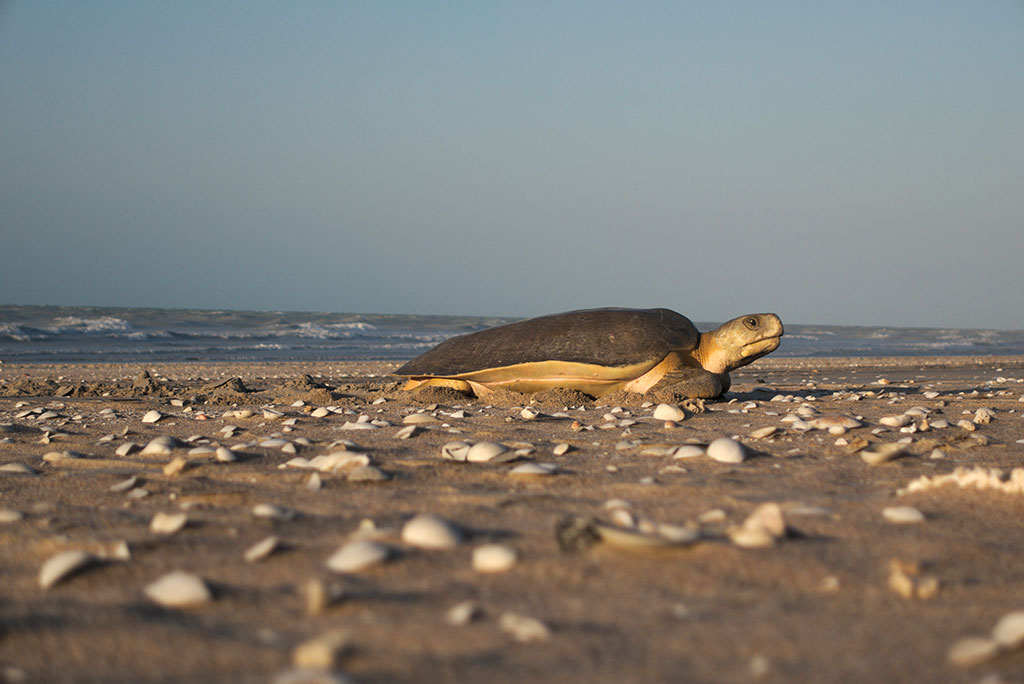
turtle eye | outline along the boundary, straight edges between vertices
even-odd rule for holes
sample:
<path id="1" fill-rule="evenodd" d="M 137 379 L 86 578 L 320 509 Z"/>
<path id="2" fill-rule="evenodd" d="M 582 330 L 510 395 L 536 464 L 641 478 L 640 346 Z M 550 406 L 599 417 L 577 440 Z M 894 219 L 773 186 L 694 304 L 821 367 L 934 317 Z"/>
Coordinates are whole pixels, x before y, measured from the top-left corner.
<path id="1" fill-rule="evenodd" d="M 749 317 L 743 320 L 744 325 L 750 329 L 756 329 L 758 326 L 758 322 L 757 318 L 753 317 Z"/>

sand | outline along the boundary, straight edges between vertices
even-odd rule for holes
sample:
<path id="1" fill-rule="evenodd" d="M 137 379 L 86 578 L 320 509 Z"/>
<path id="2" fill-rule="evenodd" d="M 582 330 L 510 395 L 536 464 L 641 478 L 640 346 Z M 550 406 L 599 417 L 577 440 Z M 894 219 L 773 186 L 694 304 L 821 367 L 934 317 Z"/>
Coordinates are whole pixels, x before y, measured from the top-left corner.
<path id="1" fill-rule="evenodd" d="M 653 408 L 623 402 L 611 429 L 603 429 L 613 405 L 570 394 L 541 396 L 535 420 L 522 419 L 525 395 L 480 399 L 409 396 L 388 373 L 396 363 L 162 364 L 143 378 L 140 365 L 0 365 L 0 464 L 25 463 L 39 474 L 0 473 L 0 508 L 23 516 L 0 524 L 0 682 L 282 682 L 293 671 L 296 646 L 330 632 L 337 648 L 330 672 L 357 682 L 788 682 L 1023 681 L 1024 652 L 1010 651 L 971 668 L 952 665 L 946 653 L 960 637 L 988 634 L 1001 615 L 1024 607 L 1024 495 L 949 486 L 899 495 L 909 481 L 966 467 L 1024 467 L 1024 358 L 790 359 L 768 357 L 734 374 L 732 392 L 671 428 L 652 417 Z M 624 523 L 629 517 L 643 529 L 658 523 L 701 530 L 699 542 L 662 549 L 625 548 L 606 541 L 563 551 L 555 534 L 561 521 Z M 804 403 L 827 415 L 861 416 L 865 425 L 841 437 L 878 444 L 911 438 L 901 458 L 873 466 L 827 431 L 798 431 L 781 419 Z M 291 459 L 331 453 L 344 438 L 391 479 L 351 482 L 344 473 L 320 473 L 321 488 L 308 488 L 312 470 L 280 467 Z M 423 550 L 401 542 L 403 522 L 420 513 L 437 513 L 463 528 L 468 538 L 453 550 Z M 213 598 L 190 609 L 160 607 L 145 594 L 147 585 L 178 569 L 202 577 Z M 779 503 L 788 533 L 766 548 L 740 548 L 728 534 L 762 503 Z M 339 547 L 361 533 L 389 546 L 391 560 L 359 572 L 334 574 L 324 563 Z M 490 440 L 533 451 L 513 463 L 462 463 L 441 459 L 441 446 L 452 440 Z M 675 461 L 664 449 L 737 435 L 750 456 L 740 464 L 721 464 L 703 456 Z M 37 580 L 44 561 L 64 550 L 83 550 L 99 559 L 43 590 Z M 954 427 L 907 433 L 879 429 L 879 419 L 919 405 Z M 506 572 L 480 573 L 471 564 L 473 549 L 492 542 L 514 549 L 519 561 Z M 115 455 L 120 445 L 168 435 L 188 443 L 166 456 Z M 154 514 L 186 512 L 187 526 L 167 536 L 149 530 Z M 915 506 L 926 519 L 913 525 L 888 522 L 884 508 Z M 413 411 L 438 417 L 407 440 L 395 436 Z M 558 465 L 553 476 L 512 476 L 509 469 L 528 461 Z M 260 561 L 246 562 L 245 551 L 272 534 L 282 545 Z M 203 446 L 241 446 L 229 464 L 188 450 Z M 533 638 L 507 630 L 509 613 L 541 622 Z M 954 425 L 985 406 L 996 418 L 971 432 Z M 467 624 L 448 624 L 448 609 L 467 600 L 477 607 Z M 391 424 L 374 430 L 342 430 L 361 415 Z M 335 596 L 310 610 L 310 582 Z M 280 519 L 254 517 L 258 503 L 282 507 Z M 258 444 L 273 437 L 288 441 L 297 453 Z M 45 453 L 77 451 L 82 457 L 44 462 Z M 180 455 L 188 466 L 169 476 L 163 468 Z M 615 498 L 628 503 L 628 516 L 604 506 Z M 341 410 L 316 419 L 309 412 L 324 405 Z M 756 440 L 749 433 L 771 425 L 779 431 Z M 154 424 L 140 422 L 154 408 L 165 416 Z M 253 417 L 224 416 L 234 409 L 252 409 Z M 573 448 L 558 457 L 551 452 L 562 442 Z M 285 416 L 263 418 L 269 405 Z"/>

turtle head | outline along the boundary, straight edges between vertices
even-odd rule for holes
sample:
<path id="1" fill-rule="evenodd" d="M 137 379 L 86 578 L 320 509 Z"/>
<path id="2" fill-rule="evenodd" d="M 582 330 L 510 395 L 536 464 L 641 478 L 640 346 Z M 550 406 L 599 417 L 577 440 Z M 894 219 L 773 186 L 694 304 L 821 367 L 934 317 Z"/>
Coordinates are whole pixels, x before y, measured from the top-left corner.
<path id="1" fill-rule="evenodd" d="M 777 349 L 784 331 L 782 323 L 778 316 L 772 313 L 746 314 L 727 322 L 714 330 L 702 334 L 700 344 L 694 355 L 704 369 L 714 373 L 727 373 L 739 367 L 744 366 Z"/>

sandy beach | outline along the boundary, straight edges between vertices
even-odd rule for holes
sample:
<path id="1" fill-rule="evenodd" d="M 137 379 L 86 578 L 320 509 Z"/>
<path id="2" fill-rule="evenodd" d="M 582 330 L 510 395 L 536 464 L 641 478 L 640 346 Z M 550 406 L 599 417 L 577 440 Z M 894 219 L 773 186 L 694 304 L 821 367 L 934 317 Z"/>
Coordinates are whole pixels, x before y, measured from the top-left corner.
<path id="1" fill-rule="evenodd" d="M 468 398 L 451 393 L 402 393 L 392 363 L 0 365 L 0 681 L 13 682 L 791 682 L 1024 682 L 1024 653 L 1012 636 L 991 637 L 1000 617 L 1024 608 L 1024 492 L 1007 478 L 1024 463 L 1024 356 L 830 359 L 768 357 L 734 373 L 732 390 L 720 400 L 687 406 L 674 422 L 653 417 L 659 403 L 649 396 L 592 400 L 572 392 Z M 718 462 L 704 448 L 721 437 L 735 437 L 742 462 Z M 194 593 L 159 598 L 157 580 L 181 570 Z M 490 461 L 464 461 L 469 444 L 500 443 Z M 440 517 L 412 532 L 405 524 L 422 513 Z M 66 574 L 47 562 L 55 557 L 69 562 Z"/>

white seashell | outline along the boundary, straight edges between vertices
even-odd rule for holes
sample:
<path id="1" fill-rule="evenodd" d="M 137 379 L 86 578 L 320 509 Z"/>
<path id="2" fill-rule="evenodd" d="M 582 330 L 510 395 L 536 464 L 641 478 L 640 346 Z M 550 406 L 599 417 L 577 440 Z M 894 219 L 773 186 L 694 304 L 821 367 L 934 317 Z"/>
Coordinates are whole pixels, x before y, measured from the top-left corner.
<path id="1" fill-rule="evenodd" d="M 403 425 L 419 425 L 430 424 L 439 422 L 437 418 L 429 414 L 423 413 L 414 413 L 405 416 L 403 419 Z"/>
<path id="2" fill-rule="evenodd" d="M 471 446 L 466 454 L 466 460 L 470 462 L 487 462 L 504 453 L 510 450 L 505 445 L 494 442 L 486 441 L 481 441 Z"/>
<path id="3" fill-rule="evenodd" d="M 877 465 L 895 459 L 905 454 L 904 444 L 894 443 L 878 444 L 870 449 L 861 451 L 862 460 L 869 465 Z"/>
<path id="4" fill-rule="evenodd" d="M 451 607 L 445 614 L 445 622 L 451 626 L 463 626 L 473 621 L 480 612 L 479 605 L 474 601 L 468 600 L 459 603 Z"/>
<path id="5" fill-rule="evenodd" d="M 462 461 L 466 461 L 471 445 L 464 441 L 451 441 L 442 446 L 441 451 L 442 458 L 449 460 Z"/>
<path id="6" fill-rule="evenodd" d="M 144 423 L 156 423 L 164 417 L 159 411 L 155 410 L 150 410 L 145 414 L 141 420 Z"/>
<path id="7" fill-rule="evenodd" d="M 1004 649 L 1016 649 L 1024 644 L 1024 611 L 1016 611 L 1003 615 L 998 621 L 992 631 L 992 636 Z"/>
<path id="8" fill-rule="evenodd" d="M 285 507 L 267 503 L 261 503 L 254 506 L 252 510 L 252 515 L 259 518 L 270 519 L 280 521 L 285 521 L 290 520 L 295 517 L 296 513 L 294 510 Z"/>
<path id="9" fill-rule="evenodd" d="M 928 399 L 934 399 L 940 396 L 939 392 L 935 391 L 927 391 L 923 393 L 923 396 Z"/>
<path id="10" fill-rule="evenodd" d="M 9 463 L 0 465 L 0 472 L 15 474 L 22 474 L 33 475 L 38 474 L 39 471 L 32 467 L 22 463 Z"/>
<path id="11" fill-rule="evenodd" d="M 554 447 L 552 453 L 556 456 L 560 456 L 564 455 L 569 452 L 573 448 L 567 443 L 560 443 Z"/>
<path id="12" fill-rule="evenodd" d="M 677 406 L 662 403 L 657 406 L 653 413 L 653 417 L 658 420 L 680 422 L 684 420 L 686 416 L 685 412 Z"/>
<path id="13" fill-rule="evenodd" d="M 540 463 L 528 462 L 513 467 L 509 472 L 510 475 L 519 476 L 538 476 L 551 475 L 557 472 L 557 465 L 549 463 Z"/>
<path id="14" fill-rule="evenodd" d="M 168 573 L 145 587 L 144 592 L 149 599 L 162 606 L 169 608 L 185 608 L 208 603 L 212 598 L 210 591 L 204 580 L 194 574 L 179 570 Z"/>
<path id="15" fill-rule="evenodd" d="M 378 426 L 370 422 L 351 422 L 347 421 L 339 428 L 343 430 L 367 430 L 378 429 Z"/>
<path id="16" fill-rule="evenodd" d="M 369 540 L 360 540 L 347 543 L 341 547 L 327 559 L 326 564 L 331 571 L 342 573 L 359 572 L 381 564 L 388 560 L 391 556 L 390 548 L 380 543 Z"/>
<path id="17" fill-rule="evenodd" d="M 742 462 L 746 457 L 746 450 L 743 445 L 728 437 L 720 437 L 709 444 L 706 452 L 708 457 L 718 462 L 733 464 Z"/>
<path id="18" fill-rule="evenodd" d="M 406 543 L 419 548 L 428 549 L 453 549 L 463 542 L 464 535 L 460 529 L 448 520 L 432 514 L 422 514 L 414 517 L 405 523 L 401 532 L 401 538 Z"/>
<path id="19" fill-rule="evenodd" d="M 315 457 L 309 461 L 308 466 L 322 472 L 337 472 L 349 470 L 359 467 L 370 465 L 370 458 L 365 454 L 347 451 L 336 451 L 329 454 Z"/>
<path id="20" fill-rule="evenodd" d="M 207 446 L 201 446 L 192 448 L 188 452 L 188 456 L 206 456 L 215 454 L 216 450 L 214 448 Z"/>
<path id="21" fill-rule="evenodd" d="M 78 452 L 67 450 L 69 451 L 49 452 L 43 455 L 42 459 L 46 462 L 56 462 L 66 460 L 72 460 L 82 458 L 85 456 Z"/>
<path id="22" fill-rule="evenodd" d="M 887 416 L 880 418 L 878 422 L 882 425 L 890 427 L 903 427 L 912 422 L 912 417 L 905 414 L 894 416 Z"/>
<path id="23" fill-rule="evenodd" d="M 187 459 L 181 456 L 177 456 L 164 466 L 162 472 L 167 476 L 173 476 L 179 474 L 189 467 L 190 463 Z"/>
<path id="24" fill-rule="evenodd" d="M 944 419 L 938 419 L 930 422 L 930 427 L 937 429 L 944 429 L 949 427 L 948 421 Z"/>
<path id="25" fill-rule="evenodd" d="M 702 447 L 695 445 L 682 445 L 675 449 L 673 453 L 673 459 L 686 459 L 704 455 L 706 450 Z"/>
<path id="26" fill-rule="evenodd" d="M 337 661 L 351 646 L 351 639 L 349 631 L 344 629 L 333 629 L 298 645 L 292 651 L 292 662 L 297 667 L 322 672 L 328 672 L 337 665 Z M 317 678 L 314 682 L 320 682 Z"/>
<path id="27" fill-rule="evenodd" d="M 398 430 L 395 434 L 395 437 L 399 439 L 408 439 L 416 435 L 420 429 L 418 425 L 408 425 Z"/>
<path id="28" fill-rule="evenodd" d="M 227 412 L 226 416 L 230 417 L 243 419 L 250 418 L 254 415 L 254 411 L 247 409 L 238 409 Z"/>
<path id="29" fill-rule="evenodd" d="M 532 617 L 511 613 L 503 613 L 499 620 L 499 625 L 501 629 L 511 635 L 516 641 L 524 643 L 549 640 L 551 634 L 550 629 L 542 622 Z"/>
<path id="30" fill-rule="evenodd" d="M 116 455 L 120 457 L 124 457 L 140 449 L 139 445 L 132 442 L 126 442 L 118 447 L 115 452 Z"/>
<path id="31" fill-rule="evenodd" d="M 0 508 L 0 524 L 6 524 L 16 522 L 20 520 L 24 517 L 21 512 L 13 509 Z"/>
<path id="32" fill-rule="evenodd" d="M 187 523 L 187 515 L 184 513 L 169 514 L 161 512 L 157 512 L 154 516 L 150 524 L 150 531 L 156 534 L 167 535 L 173 534 L 184 528 Z"/>
<path id="33" fill-rule="evenodd" d="M 175 438 L 168 436 L 160 436 L 153 439 L 141 450 L 140 455 L 165 456 L 169 456 L 172 452 L 179 444 Z"/>
<path id="34" fill-rule="evenodd" d="M 518 563 L 518 555 L 514 549 L 500 544 L 488 544 L 475 548 L 472 555 L 472 567 L 479 573 L 496 573 L 505 572 L 513 568 Z"/>
<path id="35" fill-rule="evenodd" d="M 260 447 L 267 448 L 282 448 L 290 443 L 286 440 L 278 438 L 271 438 L 261 441 L 259 444 Z"/>
<path id="36" fill-rule="evenodd" d="M 282 412 L 271 409 L 265 408 L 262 411 L 263 418 L 267 420 L 276 420 L 281 418 L 285 415 Z"/>
<path id="37" fill-rule="evenodd" d="M 81 550 L 69 550 L 58 553 L 47 560 L 40 569 L 38 581 L 41 588 L 46 589 L 81 569 L 86 567 L 97 561 L 96 557 L 89 553 Z"/>
<path id="38" fill-rule="evenodd" d="M 750 432 L 750 437 L 756 439 L 762 439 L 772 435 L 777 432 L 777 428 L 774 426 L 769 426 L 765 427 L 759 428 Z"/>
<path id="39" fill-rule="evenodd" d="M 238 459 L 237 458 L 236 454 L 231 450 L 225 447 L 218 447 L 215 451 L 215 457 L 218 462 L 232 462 Z"/>
<path id="40" fill-rule="evenodd" d="M 265 558 L 275 551 L 280 546 L 280 541 L 278 537 L 274 536 L 270 536 L 249 547 L 244 553 L 244 560 L 251 563 Z"/>
<path id="41" fill-rule="evenodd" d="M 331 414 L 331 411 L 324 407 L 319 407 L 311 412 L 309 415 L 316 418 L 322 418 L 326 417 Z"/>
<path id="42" fill-rule="evenodd" d="M 996 657 L 1001 651 L 1000 644 L 990 637 L 968 636 L 960 639 L 953 644 L 947 653 L 947 658 L 950 664 L 959 667 L 970 667 L 984 663 Z"/>
<path id="43" fill-rule="evenodd" d="M 926 519 L 922 512 L 916 508 L 909 506 L 897 506 L 893 507 L 888 507 L 883 510 L 883 517 L 888 521 L 897 524 L 909 524 L 922 522 Z"/>
<path id="44" fill-rule="evenodd" d="M 520 413 L 520 417 L 524 420 L 533 420 L 538 418 L 542 414 L 528 407 L 522 409 Z"/>

